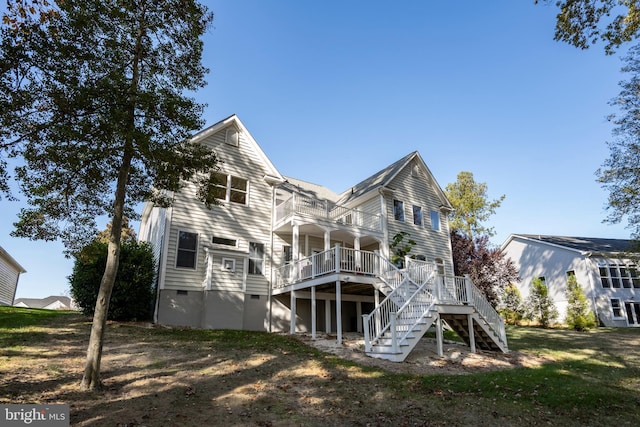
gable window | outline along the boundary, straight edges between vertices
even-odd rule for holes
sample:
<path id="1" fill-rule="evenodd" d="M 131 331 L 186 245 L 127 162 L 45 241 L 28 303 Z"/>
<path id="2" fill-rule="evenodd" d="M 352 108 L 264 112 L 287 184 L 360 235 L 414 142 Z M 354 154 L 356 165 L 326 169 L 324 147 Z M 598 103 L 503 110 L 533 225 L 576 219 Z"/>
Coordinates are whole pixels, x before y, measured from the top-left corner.
<path id="1" fill-rule="evenodd" d="M 423 224 L 423 219 L 422 208 L 419 206 L 413 205 L 413 221 L 415 225 L 422 226 Z"/>
<path id="2" fill-rule="evenodd" d="M 215 182 L 213 192 L 216 199 L 223 201 L 247 205 L 248 184 L 248 180 L 230 175 L 228 175 L 221 173 L 215 173 Z"/>
<path id="3" fill-rule="evenodd" d="M 248 274 L 259 275 L 263 274 L 264 254 L 264 244 L 253 242 L 249 242 L 249 269 Z"/>
<path id="4" fill-rule="evenodd" d="M 441 230 L 440 229 L 440 215 L 438 211 L 431 210 L 430 213 L 431 226 L 432 230 L 437 231 Z"/>
<path id="5" fill-rule="evenodd" d="M 196 269 L 198 234 L 184 231 L 179 231 L 178 240 L 176 267 Z"/>
<path id="6" fill-rule="evenodd" d="M 393 204 L 394 219 L 398 221 L 404 222 L 404 211 L 403 202 L 398 200 L 394 199 Z"/>
<path id="7" fill-rule="evenodd" d="M 212 243 L 214 244 L 233 247 L 237 247 L 237 241 L 238 240 L 234 239 L 225 238 L 214 236 L 212 238 Z"/>
<path id="8" fill-rule="evenodd" d="M 615 318 L 622 318 L 623 316 L 622 308 L 621 304 L 620 299 L 611 298 L 611 304 L 613 316 Z"/>

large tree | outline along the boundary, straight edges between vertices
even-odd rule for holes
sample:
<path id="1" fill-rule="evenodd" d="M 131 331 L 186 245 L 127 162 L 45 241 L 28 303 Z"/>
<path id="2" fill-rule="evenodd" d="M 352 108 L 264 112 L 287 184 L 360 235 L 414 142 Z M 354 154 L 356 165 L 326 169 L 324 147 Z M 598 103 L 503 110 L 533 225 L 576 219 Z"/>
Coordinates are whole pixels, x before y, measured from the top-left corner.
<path id="1" fill-rule="evenodd" d="M 213 16 L 195 0 L 85 0 L 81 2 L 57 0 L 9 0 L 0 35 L 0 155 L 20 158 L 23 164 L 14 172 L 29 206 L 20 212 L 14 235 L 36 239 L 61 239 L 71 252 L 80 248 L 96 235 L 96 218 L 107 215 L 111 221 L 107 260 L 98 295 L 81 387 L 89 390 L 100 386 L 100 363 L 109 302 L 118 268 L 121 233 L 124 217 L 135 219 L 134 205 L 146 199 L 162 205 L 169 205 L 172 191 L 177 191 L 185 181 L 195 178 L 201 185 L 199 195 L 206 203 L 211 200 L 208 189 L 217 163 L 216 155 L 204 146 L 188 142 L 190 135 L 204 124 L 201 117 L 204 106 L 184 94 L 204 86 L 206 70 L 201 64 L 203 44 L 201 39 Z M 5 162 L 0 162 L 0 179 L 7 173 Z"/>
<path id="2" fill-rule="evenodd" d="M 607 221 L 611 223 L 618 223 L 626 218 L 633 237 L 640 240 L 640 89 L 640 46 L 634 46 L 625 58 L 625 65 L 621 71 L 628 74 L 628 80 L 620 82 L 621 90 L 618 96 L 611 101 L 612 105 L 617 108 L 617 113 L 611 115 L 609 119 L 615 126 L 613 130 L 614 139 L 608 143 L 609 149 L 609 157 L 604 162 L 601 168 L 596 172 L 598 180 L 609 193 L 607 208 L 608 212 Z"/>
<path id="3" fill-rule="evenodd" d="M 505 194 L 494 200 L 489 200 L 487 192 L 488 188 L 486 183 L 476 182 L 472 173 L 467 171 L 462 171 L 457 176 L 457 181 L 446 185 L 445 189 L 445 193 L 454 208 L 450 220 L 450 228 L 463 233 L 472 240 L 475 236 L 485 234 L 491 238 L 495 233 L 492 227 L 488 227 L 483 224 L 495 211 L 501 204 L 505 197 Z"/>
<path id="4" fill-rule="evenodd" d="M 640 2 L 632 0 L 535 0 L 535 3 L 554 3 L 559 9 L 557 16 L 555 31 L 555 40 L 566 42 L 581 49 L 585 49 L 598 42 L 604 42 L 606 54 L 613 54 L 618 47 L 637 38 L 640 31 Z"/>

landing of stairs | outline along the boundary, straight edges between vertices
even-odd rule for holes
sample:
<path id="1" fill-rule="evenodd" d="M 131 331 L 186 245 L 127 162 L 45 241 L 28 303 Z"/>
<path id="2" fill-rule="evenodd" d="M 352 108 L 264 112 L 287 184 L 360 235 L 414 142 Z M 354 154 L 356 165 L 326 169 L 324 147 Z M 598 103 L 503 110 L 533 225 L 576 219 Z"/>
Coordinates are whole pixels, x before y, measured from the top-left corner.
<path id="1" fill-rule="evenodd" d="M 441 359 L 437 354 L 437 344 L 435 338 L 423 337 L 404 362 L 395 362 L 369 357 L 364 352 L 364 341 L 362 335 L 355 333 L 343 333 L 343 345 L 337 344 L 336 334 L 317 334 L 316 340 L 311 339 L 311 334 L 303 333 L 297 333 L 296 337 L 308 345 L 315 347 L 324 352 L 337 355 L 342 358 L 356 362 L 362 365 L 379 368 L 390 372 L 420 375 L 445 374 L 460 374 L 507 369 L 518 367 L 534 367 L 552 361 L 541 357 L 514 351 L 505 354 L 496 352 L 482 351 L 471 353 L 469 347 L 460 343 L 445 340 L 444 347 L 444 354 Z"/>

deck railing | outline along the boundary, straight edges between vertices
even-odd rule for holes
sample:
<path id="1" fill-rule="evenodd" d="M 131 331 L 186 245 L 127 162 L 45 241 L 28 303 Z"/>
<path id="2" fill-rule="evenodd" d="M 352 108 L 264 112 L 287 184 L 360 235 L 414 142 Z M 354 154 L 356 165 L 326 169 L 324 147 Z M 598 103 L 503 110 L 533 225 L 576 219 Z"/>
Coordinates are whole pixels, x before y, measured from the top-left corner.
<path id="1" fill-rule="evenodd" d="M 334 205 L 326 200 L 320 200 L 302 196 L 295 193 L 292 197 L 276 206 L 275 221 L 276 224 L 294 214 L 311 216 L 311 217 L 330 221 L 339 224 L 352 226 L 374 231 L 381 231 L 382 227 L 381 214 L 374 214 L 362 211 L 358 209 L 354 209 L 339 205 Z"/>

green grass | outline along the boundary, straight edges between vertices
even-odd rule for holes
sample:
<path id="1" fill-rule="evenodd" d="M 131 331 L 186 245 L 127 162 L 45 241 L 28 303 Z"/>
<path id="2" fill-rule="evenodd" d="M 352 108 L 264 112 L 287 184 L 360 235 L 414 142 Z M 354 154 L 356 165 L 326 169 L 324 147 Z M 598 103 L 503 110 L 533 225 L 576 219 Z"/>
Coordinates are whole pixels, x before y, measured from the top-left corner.
<path id="1" fill-rule="evenodd" d="M 531 368 L 527 367 L 462 375 L 419 375 L 397 374 L 365 367 L 315 349 L 290 336 L 248 331 L 146 328 L 124 323 L 110 324 L 110 333 L 133 342 L 161 344 L 169 341 L 184 349 L 185 356 L 207 353 L 211 349 L 227 355 L 265 353 L 300 360 L 318 359 L 325 366 L 338 369 L 332 375 L 341 379 L 346 367 L 355 367 L 363 372 L 376 373 L 363 378 L 329 382 L 326 390 L 332 398 L 347 402 L 354 398 L 344 384 L 354 386 L 375 380 L 375 389 L 385 395 L 389 394 L 405 402 L 418 402 L 422 399 L 442 400 L 442 404 L 454 415 L 467 414 L 471 407 L 485 418 L 478 425 L 493 425 L 491 420 L 496 419 L 496 425 L 625 425 L 636 425 L 640 393 L 640 328 L 599 328 L 589 332 L 509 326 L 507 332 L 510 350 L 549 358 L 550 362 Z M 77 314 L 51 311 L 0 307 L 0 347 L 11 350 L 10 356 L 20 356 L 20 346 L 45 339 L 46 334 L 55 333 L 59 325 L 89 321 Z M 164 369 L 166 361 L 152 360 L 150 366 Z M 47 369 L 55 373 L 59 366 L 52 363 Z M 379 416 L 398 417 L 395 413 L 380 413 Z M 467 421 L 460 419 L 457 425 L 464 425 Z M 434 425 L 438 425 L 438 418 L 433 418 Z M 359 397 L 361 403 L 367 399 Z"/>

